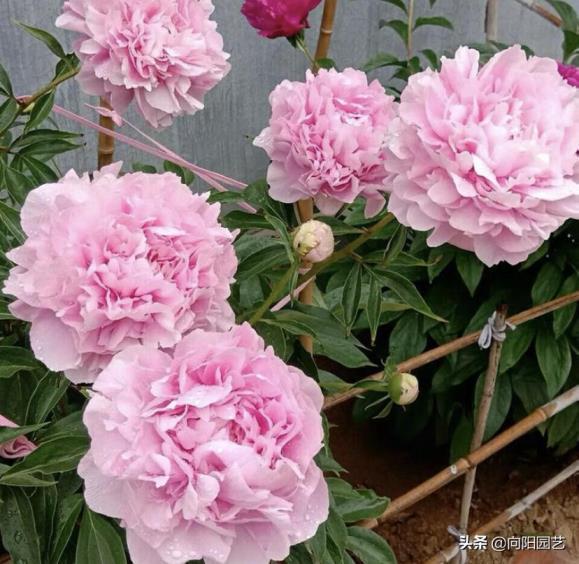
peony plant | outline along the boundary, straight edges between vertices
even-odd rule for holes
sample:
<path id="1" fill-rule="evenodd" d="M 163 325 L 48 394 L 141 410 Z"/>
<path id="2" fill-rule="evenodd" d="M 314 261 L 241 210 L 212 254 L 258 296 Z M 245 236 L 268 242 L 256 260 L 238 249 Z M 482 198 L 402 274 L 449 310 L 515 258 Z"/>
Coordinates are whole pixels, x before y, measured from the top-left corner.
<path id="1" fill-rule="evenodd" d="M 494 43 L 441 58 L 431 49 L 415 55 L 411 33 L 423 24 L 453 28 L 445 17 L 419 17 L 402 2 L 389 3 L 406 18 L 384 23 L 404 40 L 406 58 L 381 53 L 360 69 L 339 70 L 327 56 L 328 20 L 314 56 L 306 37 L 310 14 L 321 1 L 244 1 L 241 14 L 264 38 L 285 37 L 305 55 L 310 70 L 281 82 L 272 92 L 254 145 L 271 159 L 263 178 L 247 184 L 189 162 L 119 116 L 133 102 L 146 122 L 158 128 L 203 108 L 203 100 L 230 70 L 210 0 L 67 0 L 56 23 L 74 37 L 74 53 L 67 53 L 50 33 L 23 25 L 58 57 L 54 80 L 28 96 L 15 96 L 8 73 L 0 67 L 0 177 L 6 188 L 0 191 L 0 548 L 26 564 L 89 562 L 94 557 L 108 564 L 243 564 L 392 563 L 397 561 L 385 538 L 359 525 L 380 517 L 389 499 L 348 484 L 330 448 L 330 420 L 323 412 L 362 375 L 354 413 L 359 417 L 385 418 L 390 432 L 408 441 L 421 432 L 459 456 L 467 446 L 487 355 L 476 348 L 459 352 L 413 375 L 397 365 L 426 349 L 482 327 L 500 299 L 519 310 L 578 290 L 576 243 L 579 196 L 579 92 L 573 81 L 578 54 L 569 42 L 571 21 L 566 23 L 563 63 Z M 499 382 L 500 406 L 493 406 L 489 437 L 507 420 L 574 385 L 579 328 L 574 305 L 515 331 L 505 342 Z M 142 135 L 142 142 L 123 135 L 116 138 L 164 161 L 161 166 L 119 163 L 93 171 L 60 172 L 53 158 L 80 147 L 77 135 L 55 128 L 50 111 L 94 128 L 94 124 L 53 103 L 56 87 L 75 76 L 85 92 L 100 97 L 96 112 Z M 546 429 L 549 444 L 563 451 L 577 443 L 577 429 L 556 418 Z M 378 68 L 393 68 L 393 76 L 381 82 L 368 75 Z"/>

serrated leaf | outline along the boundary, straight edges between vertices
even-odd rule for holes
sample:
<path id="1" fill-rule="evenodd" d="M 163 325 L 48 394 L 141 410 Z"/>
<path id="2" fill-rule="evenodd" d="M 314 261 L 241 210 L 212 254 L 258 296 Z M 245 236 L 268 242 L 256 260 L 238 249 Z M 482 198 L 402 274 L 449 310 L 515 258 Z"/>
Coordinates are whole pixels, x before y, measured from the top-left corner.
<path id="1" fill-rule="evenodd" d="M 359 559 L 364 564 L 396 564 L 397 561 L 393 551 L 386 540 L 371 530 L 361 527 L 348 527 L 347 549 Z"/>
<path id="2" fill-rule="evenodd" d="M 30 35 L 44 43 L 49 49 L 53 53 L 58 57 L 62 59 L 66 57 L 66 53 L 56 38 L 49 33 L 41 29 L 30 26 L 18 21 L 15 23 L 30 34 Z"/>
<path id="3" fill-rule="evenodd" d="M 126 556 L 124 550 L 123 543 L 117 531 L 107 519 L 85 507 L 79 533 L 76 554 L 75 564 L 126 564 Z"/>
<path id="4" fill-rule="evenodd" d="M 454 29 L 452 22 L 446 18 L 441 16 L 434 16 L 430 17 L 417 17 L 414 27 L 415 30 L 420 27 L 425 26 L 434 26 L 443 27 L 452 30 Z"/>

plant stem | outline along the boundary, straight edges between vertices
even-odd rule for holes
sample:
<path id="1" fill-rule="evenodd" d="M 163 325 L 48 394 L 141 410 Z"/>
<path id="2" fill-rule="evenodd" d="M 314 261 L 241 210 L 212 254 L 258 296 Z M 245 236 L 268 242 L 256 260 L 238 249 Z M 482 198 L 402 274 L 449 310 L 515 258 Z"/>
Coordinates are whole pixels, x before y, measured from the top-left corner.
<path id="1" fill-rule="evenodd" d="M 493 340 L 490 349 L 488 366 L 485 375 L 484 386 L 482 395 L 476 416 L 476 422 L 474 431 L 470 446 L 470 452 L 474 451 L 482 445 L 493 398 L 497 379 L 503 342 L 498 340 Z M 466 532 L 468 528 L 469 517 L 476 476 L 476 466 L 466 474 L 461 505 L 459 529 Z M 493 324 L 496 331 L 504 331 L 506 328 L 506 320 L 507 306 L 502 306 L 497 309 L 495 319 Z"/>
<path id="2" fill-rule="evenodd" d="M 311 280 L 327 267 L 342 259 L 347 257 L 358 248 L 365 243 L 374 235 L 394 220 L 394 216 L 388 213 L 379 221 L 371 227 L 364 233 L 339 250 L 335 252 L 326 260 L 316 264 L 306 273 L 299 278 L 297 284 L 298 287 Z M 253 315 L 249 320 L 252 325 L 258 322 L 268 310 L 270 306 L 280 298 L 285 286 L 280 280 L 272 289 L 267 299 Z M 293 274 L 293 268 L 289 268 L 285 275 L 286 283 L 290 279 Z"/>
<path id="3" fill-rule="evenodd" d="M 562 27 L 563 23 L 561 19 L 556 15 L 551 12 L 539 4 L 534 0 L 514 0 L 518 3 L 536 13 L 548 21 L 552 24 L 557 27 Z"/>
<path id="4" fill-rule="evenodd" d="M 249 323 L 254 326 L 264 315 L 283 292 L 290 281 L 294 273 L 294 268 L 292 265 L 286 272 L 276 283 L 273 287 L 268 297 L 250 318 Z"/>
<path id="5" fill-rule="evenodd" d="M 414 22 L 415 4 L 415 0 L 409 0 L 408 7 L 408 19 L 407 42 L 407 57 L 409 61 L 412 57 L 413 53 L 413 32 Z"/>
<path id="6" fill-rule="evenodd" d="M 111 164 L 114 160 L 115 142 L 114 138 L 101 132 L 98 137 L 98 168 L 100 169 Z M 114 123 L 112 117 L 102 116 L 99 117 L 99 122 L 100 126 L 111 131 L 114 131 Z M 112 109 L 107 99 L 101 96 L 100 105 L 105 108 Z"/>
<path id="7" fill-rule="evenodd" d="M 311 66 L 313 70 L 317 68 L 316 62 L 307 45 L 303 37 L 299 37 L 296 41 L 296 44 L 299 50 L 305 55 L 308 62 Z"/>

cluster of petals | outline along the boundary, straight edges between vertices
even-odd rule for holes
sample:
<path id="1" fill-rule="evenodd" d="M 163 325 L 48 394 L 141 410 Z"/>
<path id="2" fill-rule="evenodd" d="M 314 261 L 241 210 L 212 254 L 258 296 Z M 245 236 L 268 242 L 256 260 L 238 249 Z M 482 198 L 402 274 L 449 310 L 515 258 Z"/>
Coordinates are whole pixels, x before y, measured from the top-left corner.
<path id="1" fill-rule="evenodd" d="M 312 537 L 319 525 L 327 519 L 329 502 L 327 487 L 322 473 L 313 460 L 324 440 L 320 414 L 324 397 L 316 383 L 299 370 L 283 363 L 248 324 L 218 334 L 197 329 L 185 337 L 170 353 L 142 346 L 131 347 L 116 355 L 94 384 L 94 391 L 83 416 L 91 438 L 91 448 L 78 467 L 85 482 L 85 495 L 88 505 L 97 512 L 119 519 L 127 532 L 127 541 L 132 560 L 139 564 L 179 564 L 203 558 L 206 564 L 265 564 L 286 559 L 291 546 Z"/>
<path id="2" fill-rule="evenodd" d="M 371 217 L 382 209 L 388 176 L 384 164 L 386 145 L 390 125 L 396 114 L 394 99 L 388 95 L 377 80 L 369 84 L 365 73 L 352 69 L 341 71 L 323 69 L 316 75 L 308 71 L 305 82 L 283 81 L 270 95 L 272 113 L 269 125 L 256 139 L 254 144 L 266 151 L 271 160 L 267 175 L 271 197 L 281 202 L 290 203 L 307 198 L 314 198 L 317 206 L 324 214 L 334 214 L 345 204 L 351 203 L 360 196 L 366 199 L 366 214 Z"/>
<path id="3" fill-rule="evenodd" d="M 319 5 L 322 0 L 245 0 L 242 6 L 241 11 L 252 27 L 258 30 L 260 35 L 267 38 L 288 37 L 293 37 L 309 26 L 308 19 L 309 13 Z"/>
<path id="4" fill-rule="evenodd" d="M 67 0 L 64 4 L 63 12 L 56 22 L 59 27 L 76 32 L 75 50 L 81 61 L 82 67 L 78 79 L 83 90 L 88 94 L 107 97 L 114 109 L 121 112 L 134 100 L 139 110 L 147 121 L 156 128 L 170 125 L 175 116 L 194 113 L 203 108 L 205 94 L 221 81 L 229 71 L 228 54 L 223 51 L 223 38 L 217 31 L 217 25 L 210 17 L 214 8 L 211 0 Z"/>
<path id="5" fill-rule="evenodd" d="M 196 328 L 226 330 L 235 320 L 227 301 L 237 265 L 233 244 L 234 234 L 219 224 L 220 206 L 207 204 L 207 195 L 194 195 L 173 173 L 159 174 L 136 173 L 117 176 L 121 166 L 117 164 L 96 173 L 92 181 L 88 175 L 79 178 L 72 170 L 58 183 L 44 185 L 30 192 L 20 213 L 26 241 L 7 255 L 15 264 L 4 286 L 4 293 L 16 297 L 9 309 L 16 317 L 31 322 L 30 338 L 34 354 L 53 371 L 63 371 L 74 382 L 90 382 L 114 354 L 134 344 L 142 344 L 153 348 L 174 346 L 189 331 Z"/>
<path id="6" fill-rule="evenodd" d="M 427 70 L 411 77 L 408 85 L 402 94 L 398 120 L 393 124 L 387 167 L 394 174 L 388 208 L 403 224 L 422 231 L 431 231 L 428 241 L 430 247 L 448 243 L 475 253 L 488 267 L 503 261 L 513 264 L 523 261 L 568 219 L 579 217 L 579 186 L 574 174 L 578 164 L 579 134 L 579 91 L 566 83 L 558 71 L 557 63 L 551 59 L 536 57 L 527 58 L 521 47 L 514 46 L 497 54 L 481 69 L 478 51 L 461 47 L 453 59 L 443 58 L 440 72 Z"/>
<path id="7" fill-rule="evenodd" d="M 0 444 L 0 458 L 10 459 L 21 458 L 26 456 L 36 449 L 36 445 L 33 443 L 23 435 L 1 443 Z M 0 428 L 16 428 L 19 426 L 4 416 L 0 414 Z"/>
<path id="8" fill-rule="evenodd" d="M 558 62 L 558 68 L 559 72 L 564 79 L 571 85 L 575 87 L 579 87 L 579 67 Z"/>

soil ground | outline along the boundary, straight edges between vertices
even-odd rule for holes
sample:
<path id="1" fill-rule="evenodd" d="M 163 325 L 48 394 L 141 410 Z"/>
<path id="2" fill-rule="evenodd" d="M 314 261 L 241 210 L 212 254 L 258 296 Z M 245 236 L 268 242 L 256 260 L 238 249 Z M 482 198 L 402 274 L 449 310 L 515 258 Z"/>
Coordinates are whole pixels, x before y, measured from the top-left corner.
<path id="1" fill-rule="evenodd" d="M 448 465 L 447 450 L 393 445 L 384 435 L 384 431 L 377 422 L 354 423 L 351 418 L 349 405 L 343 405 L 329 412 L 331 422 L 339 426 L 332 434 L 334 440 L 332 446 L 335 457 L 350 473 L 344 477 L 354 485 L 372 488 L 380 494 L 394 499 L 425 480 Z M 489 459 L 479 467 L 471 515 L 471 530 L 483 524 L 541 485 L 579 456 L 579 449 L 560 458 L 541 449 L 538 435 L 529 435 Z M 563 552 L 494 552 L 490 548 L 485 552 L 469 551 L 469 562 L 476 564 L 506 563 L 523 564 L 579 563 L 579 476 L 575 475 L 557 488 L 535 505 L 491 536 L 560 535 L 565 537 L 567 549 Z M 457 525 L 463 482 L 461 477 L 379 528 L 378 532 L 388 540 L 397 555 L 400 564 L 420 564 L 454 542 L 446 530 L 449 525 Z"/>

